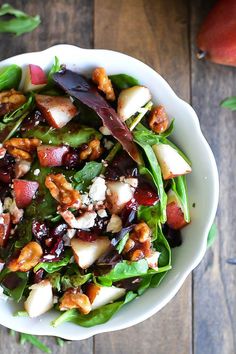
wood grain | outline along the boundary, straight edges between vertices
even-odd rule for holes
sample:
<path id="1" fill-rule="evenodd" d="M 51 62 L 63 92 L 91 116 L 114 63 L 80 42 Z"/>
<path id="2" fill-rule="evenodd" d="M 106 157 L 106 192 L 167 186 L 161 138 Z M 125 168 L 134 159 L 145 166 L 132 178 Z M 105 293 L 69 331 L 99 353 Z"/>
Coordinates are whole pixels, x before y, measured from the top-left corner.
<path id="1" fill-rule="evenodd" d="M 187 1 L 160 1 L 122 0 L 112 2 L 108 0 L 95 0 L 95 25 L 94 44 L 96 48 L 106 48 L 121 51 L 144 61 L 162 74 L 172 86 L 179 95 L 188 101 L 190 97 L 190 77 L 188 35 L 188 10 Z M 127 353 L 131 354 L 138 353 L 155 353 L 162 354 L 167 353 L 176 354 L 182 353 L 187 354 L 192 352 L 191 335 L 192 331 L 191 300 L 191 278 L 190 276 L 176 298 L 155 316 L 141 324 L 120 332 L 99 335 L 95 336 L 95 354 Z"/>
<path id="2" fill-rule="evenodd" d="M 21 53 L 42 50 L 55 44 L 62 43 L 68 43 L 90 48 L 93 44 L 93 0 L 69 0 L 71 1 L 61 0 L 40 1 L 34 0 L 27 1 L 21 0 L 7 1 L 12 5 L 33 15 L 40 14 L 42 22 L 40 26 L 33 32 L 19 37 L 4 34 L 0 35 L 0 52 L 1 60 L 8 57 Z M 72 353 L 89 354 L 93 354 L 93 338 L 79 342 L 69 342 L 62 348 L 56 345 L 55 338 L 42 338 L 44 343 L 48 344 L 53 353 L 62 354 Z M 23 347 L 18 344 L 16 339 L 9 337 L 8 330 L 0 326 L 0 353 L 18 354 L 23 352 L 33 354 L 39 354 L 43 352 L 27 344 Z"/>
<path id="3" fill-rule="evenodd" d="M 235 229 L 236 219 L 235 209 L 236 197 L 235 189 L 236 179 L 235 167 L 236 139 L 236 119 L 235 114 L 219 107 L 220 101 L 228 96 L 235 95 L 236 69 L 205 62 L 200 62 L 195 59 L 195 49 L 194 42 L 197 31 L 201 22 L 215 1 L 198 1 L 192 1 L 191 17 L 192 67 L 192 103 L 200 118 L 202 130 L 213 150 L 217 161 L 220 177 L 220 201 L 217 220 L 219 232 L 218 239 L 213 248 L 209 250 L 200 265 L 195 271 L 193 279 L 194 327 L 194 354 L 227 354 L 236 353 L 236 299 L 235 295 L 236 281 L 236 267 L 226 263 L 227 258 L 236 257 Z"/>

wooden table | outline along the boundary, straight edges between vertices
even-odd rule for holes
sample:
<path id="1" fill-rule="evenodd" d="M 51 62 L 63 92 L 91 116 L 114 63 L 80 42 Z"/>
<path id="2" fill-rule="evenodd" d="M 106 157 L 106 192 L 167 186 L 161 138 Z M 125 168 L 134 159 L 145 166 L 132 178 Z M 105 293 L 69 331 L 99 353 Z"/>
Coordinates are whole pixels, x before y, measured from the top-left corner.
<path id="1" fill-rule="evenodd" d="M 235 211 L 236 197 L 235 187 L 236 183 L 235 162 L 236 144 L 236 114 L 219 108 L 219 102 L 227 96 L 236 95 L 236 69 L 198 61 L 195 57 L 195 36 L 201 22 L 214 1 L 194 0 L 190 2 L 186 0 L 66 0 L 38 1 L 8 0 L 9 3 L 32 14 L 41 14 L 42 23 L 39 28 L 32 33 L 18 37 L 0 35 L 1 60 L 19 53 L 41 50 L 58 43 L 68 43 L 88 48 L 105 48 L 121 51 L 142 60 L 158 71 L 170 84 L 179 96 L 191 103 L 197 112 L 201 122 L 202 129 L 216 156 L 221 180 L 220 206 L 217 219 L 219 235 L 214 247 L 208 250 L 202 263 L 187 280 L 175 298 L 156 315 L 142 323 L 126 330 L 113 333 L 102 334 L 84 341 L 67 343 L 63 348 L 57 346 L 53 338 L 42 339 L 53 349 L 53 353 L 106 354 L 135 354 L 139 353 L 162 354 L 236 354 L 236 267 L 226 263 L 227 258 L 236 256 L 235 228 L 236 222 L 236 215 Z M 1 328 L 0 337 L 0 352 L 4 354 L 23 353 L 40 353 L 29 345 L 22 347 L 9 337 L 7 329 Z"/>

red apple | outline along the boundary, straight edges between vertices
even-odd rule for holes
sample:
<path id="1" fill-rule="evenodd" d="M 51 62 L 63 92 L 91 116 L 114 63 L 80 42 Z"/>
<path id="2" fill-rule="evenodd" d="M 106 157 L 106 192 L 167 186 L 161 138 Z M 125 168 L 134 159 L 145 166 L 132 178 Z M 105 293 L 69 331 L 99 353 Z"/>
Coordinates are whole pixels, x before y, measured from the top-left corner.
<path id="1" fill-rule="evenodd" d="M 18 208 L 24 208 L 28 206 L 31 203 L 34 196 L 39 186 L 38 182 L 34 181 L 30 181 L 18 179 L 14 179 L 13 182 L 13 186 L 15 197 L 16 204 Z"/>
<path id="2" fill-rule="evenodd" d="M 41 166 L 45 167 L 49 167 L 62 166 L 63 156 L 69 151 L 69 147 L 65 146 L 56 146 L 46 145 L 42 145 L 37 148 L 37 150 L 38 158 Z"/>
<path id="3" fill-rule="evenodd" d="M 67 124 L 73 117 L 77 115 L 78 111 L 75 105 L 74 106 L 70 99 L 66 97 L 41 95 L 37 94 L 35 97 L 37 106 L 44 116 L 50 125 L 55 128 L 61 128 Z"/>
<path id="4" fill-rule="evenodd" d="M 188 223 L 185 221 L 184 214 L 182 208 L 182 206 L 178 198 L 178 197 L 174 191 L 170 190 L 168 193 L 167 207 L 166 211 L 167 215 L 167 223 L 170 228 L 177 230 L 183 228 Z"/>
<path id="5" fill-rule="evenodd" d="M 11 222 L 10 217 L 10 213 L 4 213 L 0 215 L 0 247 L 5 247 L 8 240 L 10 234 Z"/>
<path id="6" fill-rule="evenodd" d="M 47 82 L 47 77 L 45 73 L 42 68 L 38 66 L 33 64 L 29 64 L 26 70 L 26 75 L 23 90 L 26 92 L 31 91 L 38 90 L 46 86 Z"/>

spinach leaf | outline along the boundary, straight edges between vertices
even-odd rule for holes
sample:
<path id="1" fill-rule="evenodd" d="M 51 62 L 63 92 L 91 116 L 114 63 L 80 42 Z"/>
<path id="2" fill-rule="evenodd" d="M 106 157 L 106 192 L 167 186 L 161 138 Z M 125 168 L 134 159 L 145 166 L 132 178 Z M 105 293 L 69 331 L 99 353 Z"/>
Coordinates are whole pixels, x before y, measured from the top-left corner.
<path id="1" fill-rule="evenodd" d="M 52 87 L 50 86 L 54 86 L 53 75 L 55 73 L 59 71 L 60 71 L 61 67 L 59 60 L 57 56 L 55 56 L 54 61 L 54 63 L 51 68 L 48 74 L 48 83 L 46 87 L 47 88 Z"/>
<path id="2" fill-rule="evenodd" d="M 39 340 L 38 337 L 37 337 L 33 335 L 22 333 L 20 333 L 20 344 L 22 344 L 22 345 L 28 342 L 42 351 L 46 353 L 50 354 L 52 353 L 51 349 Z"/>
<path id="3" fill-rule="evenodd" d="M 7 90 L 13 88 L 17 89 L 19 85 L 21 78 L 22 73 L 22 69 L 18 66 L 14 64 L 10 65 L 10 66 L 0 69 L 0 91 Z M 0 24 L 1 26 L 1 22 Z"/>
<path id="4" fill-rule="evenodd" d="M 98 277 L 98 281 L 103 285 L 107 286 L 111 286 L 113 282 L 129 278 L 143 275 L 147 273 L 148 269 L 148 264 L 146 260 L 145 259 L 141 259 L 141 260 L 133 262 L 125 261 L 120 262 L 122 263 L 117 263 L 115 267 L 108 273 L 104 275 Z"/>
<path id="5" fill-rule="evenodd" d="M 101 134 L 94 129 L 89 127 L 81 126 L 75 123 L 69 123 L 62 128 L 58 129 L 46 126 L 38 126 L 28 131 L 26 131 L 21 135 L 24 137 L 28 137 L 28 138 L 32 137 L 37 138 L 41 140 L 43 144 L 48 144 L 57 145 L 66 144 L 72 147 L 77 147 L 84 143 L 86 143 L 93 137 L 101 138 Z"/>
<path id="6" fill-rule="evenodd" d="M 214 223 L 213 223 L 208 234 L 207 245 L 208 248 L 212 246 L 217 236 L 217 225 Z"/>
<path id="7" fill-rule="evenodd" d="M 8 113 L 3 117 L 3 121 L 4 123 L 8 123 L 14 121 L 19 118 L 24 114 L 27 112 L 28 113 L 30 112 L 34 105 L 34 98 L 33 94 L 30 94 L 27 101 L 21 106 L 18 108 L 13 112 Z"/>
<path id="8" fill-rule="evenodd" d="M 8 124 L 2 123 L 0 121 L 0 141 L 1 143 L 11 138 L 17 131 L 21 124 L 28 114 L 28 112 L 25 112 L 17 121 L 6 123 Z"/>
<path id="9" fill-rule="evenodd" d="M 32 240 L 32 220 L 26 220 L 24 218 L 23 222 L 19 223 L 18 225 L 17 232 L 19 236 L 15 243 L 15 248 L 17 248 L 19 249 L 23 247 Z"/>
<path id="10" fill-rule="evenodd" d="M 117 248 L 119 254 L 121 254 L 129 237 L 129 233 L 127 233 L 119 242 L 116 247 L 116 250 Z"/>
<path id="11" fill-rule="evenodd" d="M 52 273 L 60 271 L 62 267 L 66 266 L 69 264 L 72 254 L 70 250 L 67 250 L 64 258 L 58 261 L 50 262 L 42 262 L 37 264 L 34 268 L 34 272 L 36 272 L 40 269 L 44 269 L 46 272 L 51 274 Z"/>
<path id="12" fill-rule="evenodd" d="M 65 274 L 65 275 L 61 277 L 61 282 L 63 290 L 64 291 L 72 287 L 78 287 L 84 284 L 90 279 L 91 279 L 92 275 L 93 274 L 89 273 L 84 275 L 80 274 L 76 274 L 72 275 Z"/>
<path id="13" fill-rule="evenodd" d="M 227 108 L 233 111 L 235 111 L 236 109 L 236 96 L 232 96 L 232 97 L 227 98 L 220 103 L 220 106 L 224 108 Z"/>
<path id="14" fill-rule="evenodd" d="M 163 139 L 167 137 L 173 132 L 174 126 L 174 119 L 173 119 L 170 124 L 167 130 L 164 132 L 160 134 L 157 134 L 146 128 L 146 127 L 139 123 L 136 127 L 134 133 L 134 135 L 135 139 L 141 142 L 144 142 L 150 145 L 153 145 L 158 143 Z"/>
<path id="15" fill-rule="evenodd" d="M 92 311 L 86 315 L 81 314 L 75 309 L 69 310 L 65 312 L 52 322 L 52 327 L 56 327 L 66 322 L 71 322 L 80 326 L 85 327 L 90 327 L 101 324 L 105 323 L 123 306 L 134 299 L 138 295 L 130 291 L 126 295 L 125 299 L 122 301 L 115 302 L 101 307 L 97 309 Z"/>
<path id="16" fill-rule="evenodd" d="M 77 183 L 76 184 L 76 189 L 82 191 L 86 191 L 86 190 L 91 183 L 91 181 L 101 173 L 103 164 L 94 161 L 90 161 L 92 162 L 87 162 L 83 168 L 79 171 L 75 173 L 74 178 Z"/>
<path id="17" fill-rule="evenodd" d="M 14 18 L 9 20 L 0 20 L 0 32 L 5 33 L 13 33 L 17 35 L 18 36 L 28 32 L 30 32 L 37 28 L 41 21 L 39 15 L 32 17 L 22 11 L 21 11 L 14 8 L 10 5 L 8 4 L 3 4 L 0 9 L 0 16 L 10 15 L 15 17 Z"/>
<path id="18" fill-rule="evenodd" d="M 133 86 L 139 85 L 139 84 L 138 80 L 133 77 L 126 74 L 118 74 L 116 75 L 110 75 L 109 78 L 116 87 L 120 90 L 121 90 L 132 87 Z"/>
<path id="19" fill-rule="evenodd" d="M 190 215 L 188 199 L 187 185 L 186 180 L 186 176 L 179 176 L 173 179 L 172 180 L 172 189 L 177 195 L 180 201 L 181 205 L 183 209 L 185 221 L 189 223 L 190 221 Z"/>
<path id="20" fill-rule="evenodd" d="M 53 288 L 54 290 L 55 288 L 58 292 L 61 291 L 61 274 L 59 272 L 55 272 L 50 274 L 48 274 L 47 278 L 47 280 L 48 278 Z"/>
<path id="21" fill-rule="evenodd" d="M 1 285 L 3 288 L 5 293 L 15 301 L 18 302 L 21 300 L 28 281 L 28 273 L 18 272 L 11 272 L 7 274 L 3 281 Z M 7 279 L 9 280 L 9 277 L 12 278 L 12 282 L 10 282 L 17 285 L 13 288 L 8 288 L 8 284 Z"/>
<path id="22" fill-rule="evenodd" d="M 146 144 L 145 142 L 137 141 L 136 141 L 143 149 L 145 153 L 147 159 L 149 163 L 151 172 L 154 180 L 154 182 L 157 188 L 159 197 L 160 198 L 161 222 L 165 224 L 166 218 L 166 214 L 167 196 L 165 192 L 164 187 L 161 171 L 160 167 L 154 152 L 150 145 Z"/>

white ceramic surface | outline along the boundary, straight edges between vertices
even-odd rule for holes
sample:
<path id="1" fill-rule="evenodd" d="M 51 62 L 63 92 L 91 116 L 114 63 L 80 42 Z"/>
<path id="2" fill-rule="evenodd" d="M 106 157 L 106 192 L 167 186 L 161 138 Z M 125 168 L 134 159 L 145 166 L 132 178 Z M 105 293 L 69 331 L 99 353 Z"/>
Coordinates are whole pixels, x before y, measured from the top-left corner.
<path id="1" fill-rule="evenodd" d="M 170 117 L 175 117 L 175 128 L 172 140 L 191 158 L 193 173 L 187 177 L 189 191 L 192 221 L 183 231 L 184 242 L 181 247 L 173 249 L 173 268 L 167 275 L 158 288 L 148 290 L 144 295 L 123 307 L 111 320 L 104 324 L 90 328 L 84 328 L 68 323 L 62 325 L 55 329 L 49 324 L 59 314 L 53 311 L 36 319 L 32 319 L 20 317 L 13 317 L 14 312 L 21 307 L 10 301 L 6 302 L 0 299 L 0 324 L 17 331 L 33 334 L 58 336 L 62 338 L 73 340 L 81 340 L 99 333 L 123 329 L 136 324 L 150 317 L 168 303 L 179 290 L 187 276 L 199 263 L 203 257 L 206 250 L 207 235 L 214 220 L 218 202 L 219 187 L 217 167 L 211 150 L 200 129 L 199 121 L 193 109 L 176 95 L 164 79 L 152 69 L 143 63 L 131 57 L 120 53 L 107 50 L 88 50 L 69 45 L 58 45 L 41 52 L 27 53 L 2 61 L 0 67 L 15 63 L 23 67 L 28 63 L 37 64 L 48 70 L 54 62 L 54 57 L 58 56 L 60 63 L 66 64 L 68 68 L 86 74 L 90 74 L 92 69 L 99 66 L 105 67 L 108 74 L 126 73 L 135 77 L 144 85 L 149 88 L 153 96 L 153 101 L 164 105 Z M 195 208 L 191 207 L 195 202 Z"/>

